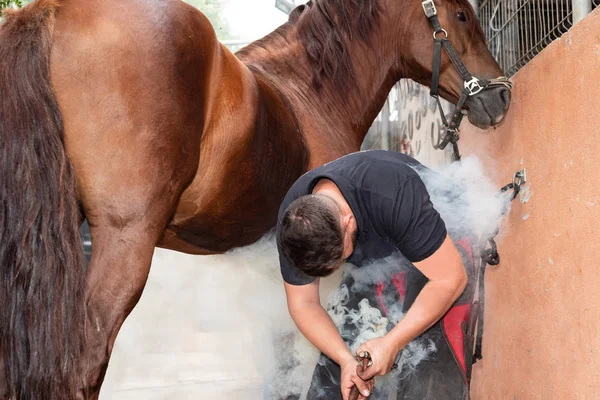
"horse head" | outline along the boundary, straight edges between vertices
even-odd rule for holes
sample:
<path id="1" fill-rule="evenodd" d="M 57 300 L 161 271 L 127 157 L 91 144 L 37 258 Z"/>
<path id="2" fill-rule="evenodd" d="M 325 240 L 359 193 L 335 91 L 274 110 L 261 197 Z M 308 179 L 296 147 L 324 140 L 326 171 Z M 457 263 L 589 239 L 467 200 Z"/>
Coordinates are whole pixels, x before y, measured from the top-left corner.
<path id="1" fill-rule="evenodd" d="M 259 76 L 267 78 L 289 102 L 298 121 L 311 154 L 311 165 L 316 166 L 359 148 L 367 132 L 383 106 L 391 89 L 398 80 L 407 78 L 431 87 L 432 96 L 444 98 L 457 106 L 447 124 L 447 135 L 439 147 L 443 148 L 448 141 L 455 143 L 457 130 L 463 115 L 467 114 L 472 124 L 484 129 L 497 124 L 503 120 L 510 104 L 511 84 L 488 49 L 482 29 L 468 0 L 312 0 L 292 11 L 288 22 L 271 34 L 237 53 L 242 62 Z"/>
<path id="2" fill-rule="evenodd" d="M 426 1 L 395 2 L 402 3 L 406 7 L 401 12 L 410 18 L 409 28 L 402 27 L 404 34 L 412 39 L 397 45 L 405 47 L 410 46 L 408 53 L 404 48 L 398 53 L 403 54 L 413 76 L 406 76 L 431 87 L 434 97 L 438 94 L 445 99 L 457 105 L 457 113 L 466 112 L 471 123 L 480 128 L 485 129 L 498 124 L 503 120 L 509 107 L 511 96 L 511 83 L 505 78 L 502 70 L 488 49 L 483 31 L 471 6 L 467 0 L 424 0 Z"/>

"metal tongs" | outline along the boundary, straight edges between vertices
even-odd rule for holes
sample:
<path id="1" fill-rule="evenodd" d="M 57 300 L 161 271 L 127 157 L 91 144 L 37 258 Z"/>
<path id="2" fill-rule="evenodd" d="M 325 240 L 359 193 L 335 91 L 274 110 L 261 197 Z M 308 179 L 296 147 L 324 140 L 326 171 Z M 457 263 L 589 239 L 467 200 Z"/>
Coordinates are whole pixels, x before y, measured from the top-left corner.
<path id="1" fill-rule="evenodd" d="M 372 365 L 372 360 L 370 354 L 367 352 L 361 352 L 362 356 L 357 356 L 357 360 L 360 364 L 357 367 L 357 373 L 359 376 L 368 366 Z M 349 400 L 358 400 L 359 394 L 359 389 L 355 384 L 351 389 L 349 397 Z"/>
<path id="2" fill-rule="evenodd" d="M 357 360 L 361 364 L 357 366 L 357 373 L 360 378 L 360 374 L 368 367 L 372 365 L 372 361 L 371 357 L 369 353 L 365 351 L 360 353 L 364 356 L 357 356 Z M 359 390 L 355 384 L 350 391 L 349 400 L 357 400 L 359 396 Z M 392 366 L 392 370 L 397 369 L 400 364 L 402 353 L 402 349 L 398 354 L 393 365 Z M 393 325 L 388 326 L 388 332 L 390 331 Z"/>

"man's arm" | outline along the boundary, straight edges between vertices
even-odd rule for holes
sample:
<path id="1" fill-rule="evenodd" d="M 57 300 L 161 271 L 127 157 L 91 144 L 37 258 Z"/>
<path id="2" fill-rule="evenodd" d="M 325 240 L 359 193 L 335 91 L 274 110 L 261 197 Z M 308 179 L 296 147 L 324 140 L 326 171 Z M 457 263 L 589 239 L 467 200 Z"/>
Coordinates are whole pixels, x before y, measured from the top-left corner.
<path id="1" fill-rule="evenodd" d="M 464 290 L 468 281 L 462 259 L 448 235 L 440 248 L 429 257 L 413 264 L 430 280 L 423 288 L 406 314 L 398 324 L 383 338 L 366 343 L 358 349 L 357 353 L 368 350 L 373 360 L 373 365 L 365 370 L 361 377 L 365 379 L 369 379 L 376 375 L 383 375 L 389 372 L 398 352 L 412 340 L 437 322 L 451 306 Z"/>
<path id="2" fill-rule="evenodd" d="M 317 279 L 309 284 L 300 286 L 292 285 L 284 282 L 289 311 L 295 323 L 306 338 L 321 351 L 337 363 L 341 364 L 345 359 L 355 359 L 343 341 L 335 325 L 327 313 L 320 304 L 319 291 L 319 279 Z"/>
<path id="3" fill-rule="evenodd" d="M 389 332 L 390 339 L 395 342 L 398 351 L 408 344 L 411 340 L 425 331 L 439 320 L 462 293 L 466 287 L 468 280 L 461 256 L 448 235 L 440 248 L 431 256 L 420 262 L 414 263 L 415 267 L 421 271 L 430 281 L 423 288 L 406 314 L 396 327 Z"/>
<path id="4" fill-rule="evenodd" d="M 366 383 L 357 376 L 356 369 L 358 363 L 344 342 L 330 317 L 320 304 L 319 291 L 319 278 L 309 284 L 300 286 L 292 285 L 284 282 L 289 312 L 299 329 L 306 338 L 321 351 L 342 367 L 341 388 L 344 400 L 348 398 L 351 387 L 355 385 L 360 389 L 361 393 L 372 388 L 372 382 Z"/>

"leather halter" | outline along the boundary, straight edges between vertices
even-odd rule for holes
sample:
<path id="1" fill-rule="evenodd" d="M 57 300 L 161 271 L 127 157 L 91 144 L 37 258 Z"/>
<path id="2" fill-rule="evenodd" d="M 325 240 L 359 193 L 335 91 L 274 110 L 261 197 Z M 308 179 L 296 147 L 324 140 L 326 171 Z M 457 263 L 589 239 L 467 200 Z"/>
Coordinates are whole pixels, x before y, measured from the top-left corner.
<path id="1" fill-rule="evenodd" d="M 494 79 L 480 79 L 472 75 L 461 60 L 458 54 L 448 39 L 448 34 L 446 30 L 441 27 L 437 14 L 437 10 L 433 0 L 423 0 L 422 5 L 425 14 L 433 28 L 434 49 L 433 60 L 432 77 L 430 95 L 436 99 L 446 134 L 441 142 L 438 146 L 439 149 L 444 149 L 451 142 L 453 146 L 453 157 L 455 161 L 460 161 L 460 156 L 457 142 L 459 138 L 458 132 L 461 121 L 466 112 L 463 107 L 468 97 L 476 94 L 490 87 L 497 86 L 503 86 L 511 90 L 513 84 L 504 76 Z M 441 52 L 442 48 L 463 80 L 464 84 L 464 88 L 448 123 L 447 119 L 442 108 L 438 93 L 441 61 Z"/>

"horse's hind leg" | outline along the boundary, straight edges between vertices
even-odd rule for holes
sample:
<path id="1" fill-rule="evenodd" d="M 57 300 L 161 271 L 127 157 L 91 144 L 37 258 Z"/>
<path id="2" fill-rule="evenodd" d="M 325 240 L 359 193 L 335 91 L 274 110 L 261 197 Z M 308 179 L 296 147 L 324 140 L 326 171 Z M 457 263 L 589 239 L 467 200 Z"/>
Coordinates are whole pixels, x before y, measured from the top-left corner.
<path id="1" fill-rule="evenodd" d="M 160 232 L 152 228 L 150 221 L 144 219 L 138 223 L 130 224 L 123 229 L 104 226 L 92 227 L 93 243 L 92 257 L 89 268 L 86 290 L 87 317 L 86 322 L 86 349 L 84 353 L 83 368 L 86 389 L 84 389 L 86 399 L 95 399 L 99 394 L 101 384 L 104 378 L 113 346 L 118 332 L 122 324 L 139 300 L 147 279 L 154 247 Z"/>
<path id="2" fill-rule="evenodd" d="M 96 148 L 94 154 L 99 163 L 89 163 L 95 167 L 86 172 L 86 165 L 82 163 L 81 175 L 89 177 L 82 187 L 84 210 L 89 223 L 93 245 L 91 260 L 87 270 L 85 291 L 86 311 L 86 345 L 82 362 L 83 386 L 79 396 L 85 399 L 97 399 L 119 329 L 140 298 L 147 279 L 154 250 L 175 210 L 181 194 L 197 168 L 198 153 L 179 153 L 186 148 L 176 133 L 187 131 L 183 128 L 175 133 L 171 131 L 144 133 L 154 141 L 141 147 L 120 147 Z M 108 162 L 114 151 L 120 153 L 114 162 Z M 189 138 L 190 146 L 199 146 Z"/>
<path id="3" fill-rule="evenodd" d="M 2 355 L 0 355 L 0 400 L 9 400 L 9 396 L 7 384 L 6 379 L 4 361 Z"/>
<path id="4" fill-rule="evenodd" d="M 177 205 L 180 195 L 196 164 L 189 159 L 178 157 L 169 158 L 171 165 L 151 154 L 123 149 L 123 158 L 130 160 L 137 156 L 137 171 L 127 167 L 111 169 L 97 166 L 93 171 L 93 183 L 84 191 L 83 204 L 90 227 L 93 244 L 91 260 L 87 270 L 85 291 L 86 311 L 86 345 L 82 362 L 82 371 L 84 383 L 80 396 L 85 399 L 97 399 L 117 334 L 122 324 L 139 300 L 147 279 L 155 246 L 158 242 Z M 157 146 L 158 151 L 172 145 L 170 141 L 161 147 Z M 150 171 L 142 174 L 138 171 Z M 178 141 L 172 140 L 177 146 Z"/>
<path id="5" fill-rule="evenodd" d="M 89 223 L 93 242 L 92 255 L 86 278 L 86 346 L 82 360 L 83 388 L 82 398 L 97 399 L 116 336 L 122 324 L 139 299 L 147 279 L 154 248 L 175 211 L 180 195 L 196 174 L 200 155 L 200 134 L 204 131 L 207 97 L 214 77 L 211 73 L 217 42 L 201 39 L 205 27 L 212 30 L 208 21 L 197 21 L 197 13 L 174 2 L 165 2 L 160 11 L 146 2 L 135 2 L 125 11 L 106 5 L 111 2 L 93 1 L 102 10 L 98 14 L 66 2 L 58 16 L 52 49 L 52 75 L 53 85 L 65 122 L 65 143 L 77 176 L 80 200 Z M 135 16 L 152 11 L 166 17 L 158 21 Z M 106 17 L 116 24 L 93 24 L 89 31 L 86 24 Z"/>

